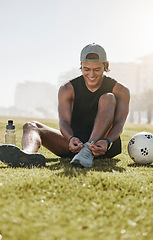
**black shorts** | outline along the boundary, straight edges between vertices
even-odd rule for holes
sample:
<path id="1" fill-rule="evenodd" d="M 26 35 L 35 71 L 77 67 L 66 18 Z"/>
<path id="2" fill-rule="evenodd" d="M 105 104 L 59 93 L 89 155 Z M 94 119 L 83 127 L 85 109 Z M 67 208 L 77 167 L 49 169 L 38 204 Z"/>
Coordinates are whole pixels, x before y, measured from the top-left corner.
<path id="1" fill-rule="evenodd" d="M 96 158 L 112 158 L 121 153 L 122 149 L 120 136 L 118 139 L 114 141 L 111 148 L 107 151 L 105 155 L 101 155 Z M 70 151 L 69 150 L 69 154 L 66 156 L 65 157 L 69 158 L 73 158 L 76 154 Z"/>

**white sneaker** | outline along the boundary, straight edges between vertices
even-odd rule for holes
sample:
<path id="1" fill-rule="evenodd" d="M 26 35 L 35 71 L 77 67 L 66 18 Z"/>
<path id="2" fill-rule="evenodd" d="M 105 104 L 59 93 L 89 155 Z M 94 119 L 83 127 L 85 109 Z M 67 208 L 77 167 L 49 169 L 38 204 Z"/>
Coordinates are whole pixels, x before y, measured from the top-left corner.
<path id="1" fill-rule="evenodd" d="M 88 143 L 85 143 L 83 148 L 81 149 L 79 153 L 75 155 L 70 163 L 75 166 L 78 167 L 89 167 L 89 168 L 93 166 L 93 161 L 94 157 L 91 151 L 88 147 Z"/>

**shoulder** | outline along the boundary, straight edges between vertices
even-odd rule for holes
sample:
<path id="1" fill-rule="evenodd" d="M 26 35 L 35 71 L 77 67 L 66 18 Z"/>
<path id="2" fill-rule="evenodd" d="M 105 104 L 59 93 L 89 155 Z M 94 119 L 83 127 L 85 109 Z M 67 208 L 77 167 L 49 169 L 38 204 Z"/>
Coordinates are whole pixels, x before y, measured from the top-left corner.
<path id="1" fill-rule="evenodd" d="M 59 91 L 68 91 L 72 89 L 73 88 L 71 82 L 70 81 L 60 86 Z"/>
<path id="2" fill-rule="evenodd" d="M 73 86 L 72 85 L 70 81 L 66 83 L 59 88 L 58 95 L 60 97 L 64 97 L 64 96 L 68 98 L 73 98 L 74 94 Z"/>
<path id="3" fill-rule="evenodd" d="M 112 92 L 115 85 L 117 81 L 116 80 L 109 77 L 105 75 L 103 77 L 103 81 L 101 87 L 103 90 L 104 88 L 106 92 Z"/>
<path id="4" fill-rule="evenodd" d="M 70 81 L 70 82 L 74 88 L 80 85 L 80 83 L 81 85 L 84 79 L 82 75 L 80 76 L 75 78 Z"/>
<path id="5" fill-rule="evenodd" d="M 103 81 L 103 85 L 108 86 L 112 88 L 114 87 L 117 82 L 116 80 L 112 78 L 105 75 L 104 74 Z"/>
<path id="6" fill-rule="evenodd" d="M 128 88 L 122 84 L 118 82 L 115 83 L 117 84 L 115 84 L 113 89 L 113 93 L 117 98 L 121 98 L 119 97 L 124 98 L 130 99 L 130 92 Z"/>
<path id="7" fill-rule="evenodd" d="M 103 77 L 104 81 L 109 82 L 115 83 L 118 82 L 114 79 L 108 76 L 104 75 L 104 79 Z"/>

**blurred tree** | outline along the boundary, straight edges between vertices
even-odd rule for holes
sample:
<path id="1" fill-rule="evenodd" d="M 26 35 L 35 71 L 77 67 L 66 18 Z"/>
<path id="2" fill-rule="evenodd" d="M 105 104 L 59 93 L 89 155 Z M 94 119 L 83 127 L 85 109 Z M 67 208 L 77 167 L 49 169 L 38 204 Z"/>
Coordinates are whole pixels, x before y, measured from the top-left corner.
<path id="1" fill-rule="evenodd" d="M 80 69 L 79 68 L 76 68 L 72 69 L 68 71 L 61 74 L 58 79 L 58 85 L 60 86 L 69 81 L 69 80 L 73 80 L 72 79 L 77 77 L 81 75 L 82 74 Z"/>
<path id="2" fill-rule="evenodd" d="M 153 89 L 149 89 L 145 91 L 143 95 L 142 93 L 142 102 L 141 100 L 142 104 L 142 108 L 147 111 L 147 123 L 150 124 L 151 124 L 152 120 L 152 116 L 153 104 Z"/>
<path id="3" fill-rule="evenodd" d="M 138 112 L 138 123 L 142 122 L 141 121 L 141 109 L 142 111 L 141 104 L 141 99 L 142 101 L 141 96 L 140 94 L 133 94 L 131 95 L 130 106 L 130 116 L 129 118 L 130 122 L 134 122 L 134 112 Z"/>
<path id="4" fill-rule="evenodd" d="M 138 114 L 138 123 L 141 123 L 141 115 L 142 111 L 146 111 L 147 113 L 146 117 L 147 119 L 147 123 L 150 124 L 151 124 L 152 120 L 153 104 L 153 89 L 148 89 L 143 92 L 144 93 L 138 94 L 133 94 L 131 95 L 130 108 L 130 115 L 129 120 L 130 122 L 134 122 L 134 113 L 137 112 Z"/>

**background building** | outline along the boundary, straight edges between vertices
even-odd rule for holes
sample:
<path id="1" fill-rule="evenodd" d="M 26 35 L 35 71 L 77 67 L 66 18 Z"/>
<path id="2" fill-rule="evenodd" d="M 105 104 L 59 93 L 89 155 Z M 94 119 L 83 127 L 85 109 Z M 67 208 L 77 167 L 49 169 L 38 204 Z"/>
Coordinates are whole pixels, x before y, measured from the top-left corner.
<path id="1" fill-rule="evenodd" d="M 131 93 L 135 93 L 137 90 L 137 84 L 139 76 L 139 64 L 135 62 L 131 62 L 129 63 L 110 63 L 110 72 L 107 73 L 107 75 L 115 79 L 123 84 L 129 88 Z"/>
<path id="2" fill-rule="evenodd" d="M 139 66 L 139 75 L 138 77 L 139 81 L 137 86 L 139 86 L 140 92 L 143 92 L 151 88 L 153 89 L 153 54 L 148 54 L 150 55 L 147 55 L 138 59 L 140 61 Z"/>
<path id="3" fill-rule="evenodd" d="M 18 116 L 34 118 L 52 118 L 54 119 L 58 117 L 57 108 L 57 104 L 58 92 L 59 86 L 72 79 L 82 74 L 78 67 L 70 70 L 71 71 L 64 72 L 59 76 L 57 85 L 51 85 L 50 83 L 42 82 L 38 82 L 26 81 L 17 85 L 15 92 L 15 105 L 8 108 L 0 107 L 0 116 Z M 148 122 L 152 122 L 152 108 L 153 104 L 152 100 L 153 90 L 153 54 L 144 56 L 138 59 L 134 62 L 120 63 L 110 63 L 110 72 L 106 73 L 105 74 L 115 79 L 125 85 L 129 88 L 131 93 L 130 110 L 129 119 L 132 119 L 131 121 L 135 121 L 133 119 L 140 119 L 136 121 L 141 122 L 145 123 L 147 118 L 146 116 L 150 116 Z M 139 120 L 143 118 L 143 121 Z"/>
<path id="4" fill-rule="evenodd" d="M 57 118 L 57 87 L 48 83 L 44 83 L 27 81 L 25 83 L 19 84 L 17 85 L 15 93 L 15 106 L 18 110 L 19 111 L 20 110 L 22 116 L 29 116 L 27 117 L 35 116 L 43 118 Z"/>

